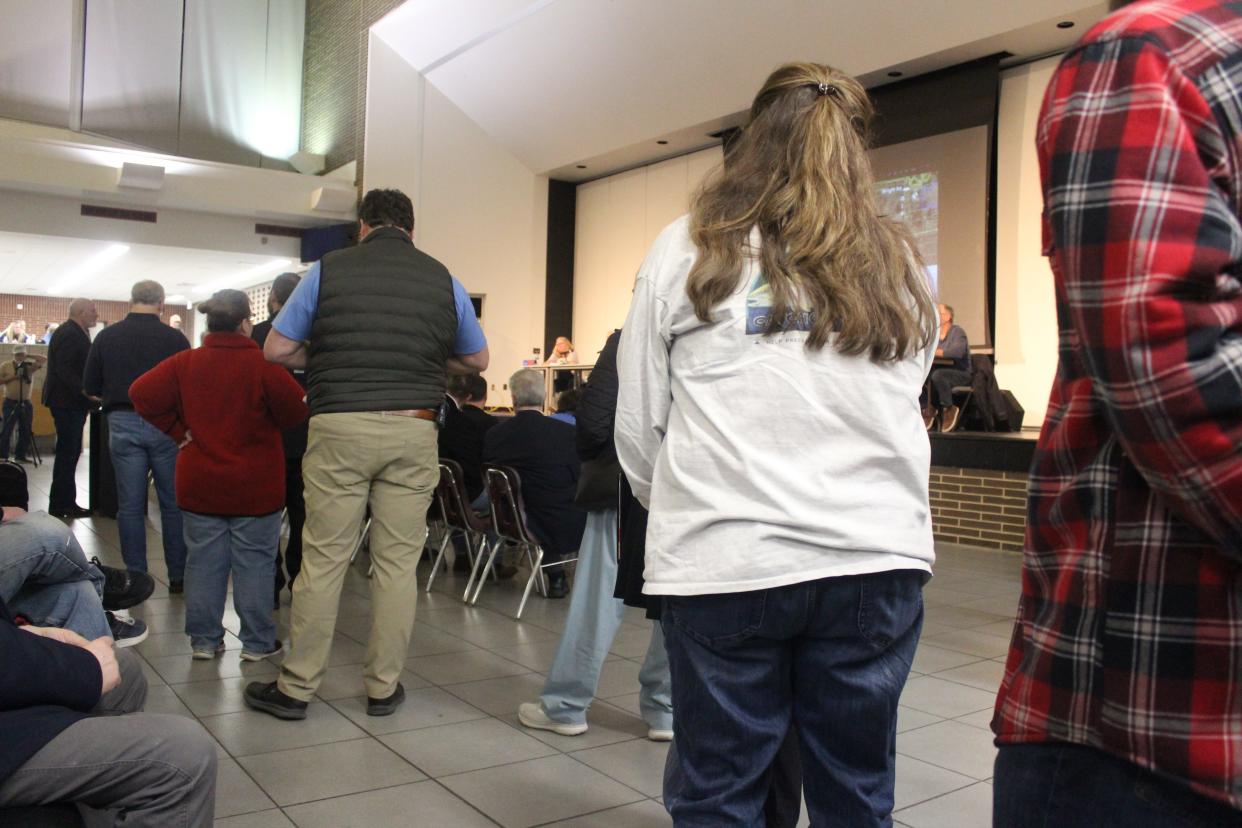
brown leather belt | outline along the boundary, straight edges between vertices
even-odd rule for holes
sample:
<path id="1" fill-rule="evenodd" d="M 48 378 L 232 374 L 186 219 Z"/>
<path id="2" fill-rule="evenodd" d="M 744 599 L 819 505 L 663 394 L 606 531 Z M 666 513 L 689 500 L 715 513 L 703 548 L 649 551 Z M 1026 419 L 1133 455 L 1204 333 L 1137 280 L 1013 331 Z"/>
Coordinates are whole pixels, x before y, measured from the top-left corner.
<path id="1" fill-rule="evenodd" d="M 391 410 L 380 412 L 381 414 L 409 417 L 431 421 L 437 420 L 437 412 L 433 409 L 407 409 L 405 410 Z"/>

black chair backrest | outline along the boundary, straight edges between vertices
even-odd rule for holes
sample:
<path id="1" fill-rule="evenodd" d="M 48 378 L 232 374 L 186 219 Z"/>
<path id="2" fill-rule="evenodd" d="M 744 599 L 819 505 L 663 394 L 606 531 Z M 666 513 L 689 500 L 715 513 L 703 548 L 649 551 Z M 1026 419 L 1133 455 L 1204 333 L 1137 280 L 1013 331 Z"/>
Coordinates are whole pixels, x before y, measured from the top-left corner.
<path id="1" fill-rule="evenodd" d="M 436 492 L 436 498 L 439 503 L 446 523 L 453 528 L 478 532 L 485 531 L 489 528 L 486 521 L 479 517 L 469 507 L 469 502 L 464 485 L 464 475 L 460 464 L 450 459 L 441 459 L 440 464 L 441 477 Z"/>
<path id="2" fill-rule="evenodd" d="M 486 485 L 490 498 L 495 531 L 503 537 L 521 543 L 538 543 L 526 527 L 524 516 L 525 511 L 521 493 L 521 481 L 517 471 L 511 467 L 487 465 L 484 469 Z"/>

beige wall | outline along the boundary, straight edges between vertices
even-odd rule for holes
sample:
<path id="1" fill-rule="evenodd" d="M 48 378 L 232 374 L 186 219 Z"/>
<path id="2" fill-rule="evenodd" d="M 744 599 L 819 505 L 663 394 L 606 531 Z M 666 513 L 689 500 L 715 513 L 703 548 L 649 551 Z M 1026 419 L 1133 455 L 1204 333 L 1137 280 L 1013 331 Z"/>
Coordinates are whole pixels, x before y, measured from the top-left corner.
<path id="1" fill-rule="evenodd" d="M 421 249 L 441 260 L 472 294 L 485 295 L 482 322 L 492 358 L 484 377 L 488 378 L 491 404 L 508 404 L 507 379 L 542 341 L 546 276 L 547 182 L 490 139 L 481 129 L 376 36 L 372 35 L 369 61 L 364 188 L 398 187 L 411 196 L 416 210 L 415 241 Z"/>
<path id="2" fill-rule="evenodd" d="M 718 146 L 581 185 L 577 190 L 573 319 L 575 324 L 572 338 L 582 361 L 592 361 L 611 331 L 622 325 L 627 314 L 635 276 L 653 240 L 668 224 L 687 211 L 690 194 L 723 156 Z"/>
<path id="3" fill-rule="evenodd" d="M 1041 426 L 1057 364 L 1057 331 L 1052 273 L 1042 253 L 1041 234 L 1042 199 L 1035 145 L 1035 131 L 1043 93 L 1060 58 L 1053 57 L 1002 73 L 997 150 L 998 182 L 997 190 L 996 349 L 996 372 L 1000 387 L 1010 389 L 1026 410 L 1025 426 Z"/>
<path id="4" fill-rule="evenodd" d="M 997 270 L 995 349 L 999 384 L 1013 392 L 1026 411 L 1024 425 L 1041 426 L 1056 365 L 1056 321 L 1051 272 L 1041 252 L 1040 217 L 1042 203 L 1034 134 L 1043 92 L 1059 58 L 1052 58 L 1003 72 L 998 119 Z M 625 320 L 635 273 L 655 236 L 667 223 L 687 210 L 688 194 L 722 155 L 719 147 L 591 182 L 578 188 L 573 339 L 584 359 L 598 351 L 609 332 Z"/>

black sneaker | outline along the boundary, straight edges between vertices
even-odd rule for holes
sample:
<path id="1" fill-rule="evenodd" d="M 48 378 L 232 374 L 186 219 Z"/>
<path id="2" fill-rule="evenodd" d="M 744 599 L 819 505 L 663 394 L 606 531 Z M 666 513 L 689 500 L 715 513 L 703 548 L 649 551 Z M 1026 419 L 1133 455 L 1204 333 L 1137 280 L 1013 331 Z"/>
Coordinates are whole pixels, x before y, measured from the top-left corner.
<path id="1" fill-rule="evenodd" d="M 307 717 L 307 703 L 291 698 L 278 689 L 277 682 L 251 682 L 244 691 L 244 700 L 248 707 L 270 714 L 278 718 L 289 720 L 301 720 Z"/>
<path id="2" fill-rule="evenodd" d="M 110 611 L 105 612 L 114 640 L 114 646 L 119 649 L 133 646 L 145 640 L 148 636 L 147 624 L 139 619 L 119 616 Z"/>
<path id="3" fill-rule="evenodd" d="M 402 684 L 398 682 L 395 690 L 389 697 L 382 699 L 367 698 L 367 716 L 390 716 L 405 699 L 405 692 Z"/>
<path id="4" fill-rule="evenodd" d="M 155 583 L 153 578 L 147 573 L 111 567 L 102 564 L 97 557 L 93 557 L 90 562 L 104 574 L 104 583 L 102 601 L 105 610 L 123 610 L 137 605 L 148 599 L 154 590 Z"/>
<path id="5" fill-rule="evenodd" d="M 567 596 L 570 591 L 570 586 L 567 577 L 562 573 L 548 576 L 548 586 L 547 597 L 550 599 L 561 599 Z"/>
<path id="6" fill-rule="evenodd" d="M 184 580 L 171 580 L 168 587 L 169 594 L 182 594 L 184 591 Z"/>
<path id="7" fill-rule="evenodd" d="M 63 519 L 73 519 L 91 517 L 91 511 L 72 503 L 69 507 L 49 508 L 49 514 L 55 517 Z"/>

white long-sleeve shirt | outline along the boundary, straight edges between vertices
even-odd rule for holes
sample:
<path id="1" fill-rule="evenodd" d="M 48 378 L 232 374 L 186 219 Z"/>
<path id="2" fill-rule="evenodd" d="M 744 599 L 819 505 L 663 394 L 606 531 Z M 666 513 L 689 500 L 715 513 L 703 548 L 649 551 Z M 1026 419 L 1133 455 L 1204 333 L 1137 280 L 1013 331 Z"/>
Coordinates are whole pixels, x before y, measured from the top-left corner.
<path id="1" fill-rule="evenodd" d="M 765 589 L 828 577 L 903 569 L 930 570 L 934 555 L 928 492 L 930 447 L 917 399 L 934 357 L 935 339 L 924 350 L 895 363 L 875 363 L 866 356 L 843 356 L 828 343 L 820 352 L 805 349 L 807 320 L 795 315 L 786 332 L 763 336 L 770 293 L 754 259 L 748 264 L 738 290 L 716 309 L 712 323 L 699 321 L 684 288 L 697 251 L 688 234 L 688 217 L 682 217 L 661 232 L 640 270 L 618 353 L 619 395 L 615 432 L 617 453 L 638 499 L 650 509 L 645 568 L 647 594 L 696 595 Z"/>

